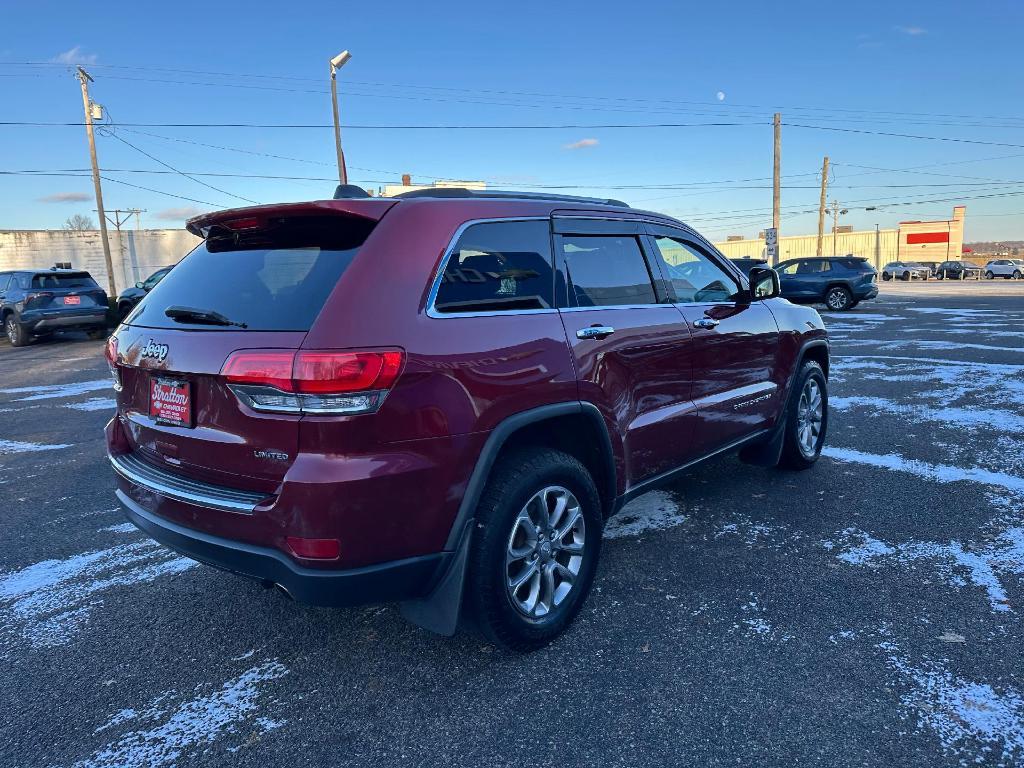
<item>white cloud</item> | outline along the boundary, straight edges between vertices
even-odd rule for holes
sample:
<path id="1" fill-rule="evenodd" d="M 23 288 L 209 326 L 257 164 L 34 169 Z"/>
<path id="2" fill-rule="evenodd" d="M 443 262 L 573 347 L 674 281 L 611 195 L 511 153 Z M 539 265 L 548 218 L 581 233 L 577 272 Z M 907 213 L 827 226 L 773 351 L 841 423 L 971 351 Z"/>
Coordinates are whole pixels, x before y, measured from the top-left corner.
<path id="1" fill-rule="evenodd" d="M 86 193 L 74 192 L 61 192 L 41 197 L 37 199 L 38 202 L 47 203 L 70 203 L 85 202 L 91 200 L 92 196 Z"/>
<path id="2" fill-rule="evenodd" d="M 53 57 L 49 62 L 54 63 L 72 65 L 92 65 L 96 63 L 98 58 L 96 54 L 84 54 L 81 50 L 81 46 L 76 45 L 72 48 Z"/>
<path id="3" fill-rule="evenodd" d="M 724 91 L 718 91 L 716 94 L 716 99 L 721 102 L 721 101 L 725 101 L 726 95 Z"/>
<path id="4" fill-rule="evenodd" d="M 574 142 L 564 145 L 564 149 L 571 150 L 585 149 L 597 146 L 599 144 L 599 140 L 595 138 L 585 138 Z"/>
<path id="5" fill-rule="evenodd" d="M 915 26 L 897 26 L 896 30 L 911 36 L 918 36 L 927 34 L 927 30 L 921 27 Z"/>
<path id="6" fill-rule="evenodd" d="M 181 206 L 162 210 L 155 213 L 154 217 L 159 220 L 170 221 L 182 221 L 206 212 L 206 210 L 192 206 Z"/>

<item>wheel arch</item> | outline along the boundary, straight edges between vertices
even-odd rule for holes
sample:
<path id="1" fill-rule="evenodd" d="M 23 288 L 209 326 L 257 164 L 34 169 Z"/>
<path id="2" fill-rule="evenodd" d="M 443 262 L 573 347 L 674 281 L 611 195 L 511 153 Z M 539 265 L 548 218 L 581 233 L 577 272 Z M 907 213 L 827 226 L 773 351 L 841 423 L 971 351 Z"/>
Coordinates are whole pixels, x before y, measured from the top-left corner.
<path id="1" fill-rule="evenodd" d="M 604 515 L 609 516 L 617 493 L 617 478 L 613 449 L 608 429 L 600 410 L 590 402 L 571 401 L 542 406 L 509 416 L 492 430 L 482 449 L 469 479 L 445 548 L 453 549 L 461 537 L 463 529 L 473 513 L 493 468 L 500 457 L 512 450 L 530 445 L 539 445 L 560 449 L 578 458 L 591 473 L 601 495 Z"/>
<path id="2" fill-rule="evenodd" d="M 430 593 L 423 599 L 403 602 L 400 606 L 401 614 L 414 624 L 442 635 L 453 635 L 460 621 L 464 583 L 475 509 L 493 468 L 503 454 L 518 447 L 537 443 L 541 432 L 549 439 L 551 427 L 563 429 L 555 435 L 567 435 L 565 427 L 576 426 L 577 445 L 583 445 L 589 437 L 594 451 L 585 451 L 583 457 L 573 452 L 593 474 L 596 469 L 602 476 L 594 479 L 602 499 L 603 513 L 606 518 L 613 510 L 617 491 L 617 479 L 610 435 L 600 410 L 590 402 L 571 401 L 542 406 L 510 416 L 498 424 L 488 436 L 472 471 L 445 546 L 452 556 L 444 571 L 436 575 Z M 568 441 L 560 437 L 554 440 L 546 439 L 538 444 L 550 447 L 572 447 Z"/>

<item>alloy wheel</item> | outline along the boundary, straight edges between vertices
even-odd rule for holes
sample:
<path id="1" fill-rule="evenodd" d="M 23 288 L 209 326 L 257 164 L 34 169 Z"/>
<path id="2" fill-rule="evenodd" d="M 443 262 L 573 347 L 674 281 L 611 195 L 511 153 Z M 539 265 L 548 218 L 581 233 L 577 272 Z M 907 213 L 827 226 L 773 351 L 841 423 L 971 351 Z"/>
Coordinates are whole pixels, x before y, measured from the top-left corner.
<path id="1" fill-rule="evenodd" d="M 821 388 L 815 378 L 810 378 L 805 384 L 800 397 L 797 414 L 797 435 L 800 448 L 805 457 L 810 458 L 815 455 L 823 421 L 823 411 L 824 403 Z"/>
<path id="2" fill-rule="evenodd" d="M 572 492 L 561 486 L 548 486 L 535 493 L 524 506 L 517 517 L 508 540 L 505 567 L 505 582 L 509 598 L 519 612 L 534 620 L 548 617 L 563 604 L 576 585 L 583 561 L 586 538 L 586 523 L 578 500 Z"/>
<path id="3" fill-rule="evenodd" d="M 849 299 L 845 291 L 839 289 L 835 289 L 829 293 L 826 300 L 827 305 L 834 310 L 842 310 L 847 306 Z"/>
<path id="4" fill-rule="evenodd" d="M 6 334 L 9 340 L 12 345 L 16 343 L 17 337 L 17 331 L 13 320 L 8 319 L 6 323 Z"/>

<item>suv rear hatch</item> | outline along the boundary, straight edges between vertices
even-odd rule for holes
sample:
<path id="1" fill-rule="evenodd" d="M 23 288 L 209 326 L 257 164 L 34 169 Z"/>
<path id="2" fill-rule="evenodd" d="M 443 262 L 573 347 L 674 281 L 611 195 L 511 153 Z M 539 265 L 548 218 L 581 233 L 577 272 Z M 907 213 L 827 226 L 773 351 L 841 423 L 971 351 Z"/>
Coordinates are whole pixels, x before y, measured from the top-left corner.
<path id="1" fill-rule="evenodd" d="M 227 377 L 241 358 L 251 379 L 254 365 L 265 381 L 275 383 L 273 366 L 294 358 L 332 290 L 391 202 L 360 200 L 360 204 L 323 203 L 243 209 L 202 217 L 191 222 L 189 228 L 207 239 L 168 274 L 127 317 L 110 344 L 120 381 L 119 407 L 132 447 L 143 459 L 175 472 L 234 488 L 273 493 L 296 457 L 301 413 L 289 408 L 256 408 Z"/>
<path id="2" fill-rule="evenodd" d="M 89 309 L 95 311 L 99 308 L 106 312 L 107 306 L 106 295 L 88 272 L 61 272 L 52 271 L 36 273 L 32 276 L 28 293 L 26 294 L 24 311 L 43 310 L 49 312 L 56 310 L 65 310 L 73 312 Z"/>

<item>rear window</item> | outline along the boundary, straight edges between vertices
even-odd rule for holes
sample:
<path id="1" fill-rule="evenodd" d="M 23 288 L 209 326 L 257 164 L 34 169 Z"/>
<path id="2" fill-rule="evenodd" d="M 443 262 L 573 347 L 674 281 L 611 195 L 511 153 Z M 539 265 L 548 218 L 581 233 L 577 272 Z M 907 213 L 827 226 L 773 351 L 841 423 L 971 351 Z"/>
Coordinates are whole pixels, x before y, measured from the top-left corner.
<path id="1" fill-rule="evenodd" d="M 66 273 L 44 273 L 33 275 L 31 281 L 31 288 L 48 289 L 95 288 L 100 287 L 87 272 L 70 274 Z"/>
<path id="2" fill-rule="evenodd" d="M 374 226 L 374 222 L 333 216 L 278 219 L 270 222 L 265 229 L 253 232 L 234 233 L 214 227 L 205 241 L 167 274 L 125 320 L 128 324 L 159 328 L 199 328 L 216 329 L 223 326 L 180 316 L 175 320 L 165 314 L 169 307 L 185 308 L 220 316 L 234 327 L 256 331 L 308 331 L 329 295 Z"/>

